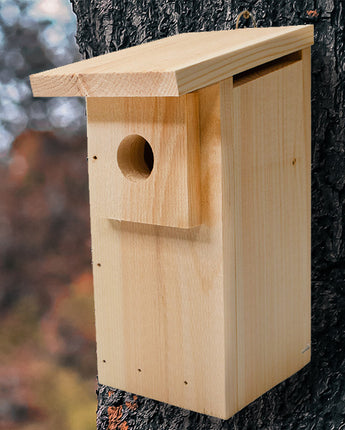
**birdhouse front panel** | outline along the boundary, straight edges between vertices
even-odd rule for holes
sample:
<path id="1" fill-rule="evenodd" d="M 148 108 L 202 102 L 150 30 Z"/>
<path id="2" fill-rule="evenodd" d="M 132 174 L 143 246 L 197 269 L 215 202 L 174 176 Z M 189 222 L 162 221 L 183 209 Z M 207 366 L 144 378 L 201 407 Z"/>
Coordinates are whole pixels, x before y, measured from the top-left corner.
<path id="1" fill-rule="evenodd" d="M 227 419 L 259 396 L 303 367 L 310 359 L 310 48 L 313 41 L 313 26 L 290 27 L 195 33 L 176 36 L 32 76 L 32 83 L 36 95 L 86 95 L 87 99 L 92 251 L 95 297 L 98 373 L 100 383 L 196 411 Z"/>
<path id="2" fill-rule="evenodd" d="M 201 217 L 199 226 L 189 229 L 176 228 L 129 222 L 122 222 L 104 217 L 100 211 L 97 199 L 99 181 L 92 183 L 94 164 L 90 158 L 90 183 L 92 243 L 97 321 L 98 378 L 100 382 L 136 393 L 184 407 L 215 415 L 225 416 L 227 408 L 235 406 L 235 399 L 229 400 L 229 396 L 235 395 L 232 387 L 236 386 L 236 369 L 235 349 L 227 347 L 236 339 L 234 285 L 225 277 L 234 275 L 234 270 L 228 273 L 228 265 L 232 263 L 224 258 L 224 247 L 230 258 L 230 244 L 222 235 L 231 226 L 230 215 L 222 203 L 228 192 L 222 193 L 223 174 L 222 161 L 223 153 L 220 124 L 220 91 L 217 85 L 199 92 L 196 97 L 200 110 L 200 186 Z M 177 183 L 179 178 L 174 176 Z"/>

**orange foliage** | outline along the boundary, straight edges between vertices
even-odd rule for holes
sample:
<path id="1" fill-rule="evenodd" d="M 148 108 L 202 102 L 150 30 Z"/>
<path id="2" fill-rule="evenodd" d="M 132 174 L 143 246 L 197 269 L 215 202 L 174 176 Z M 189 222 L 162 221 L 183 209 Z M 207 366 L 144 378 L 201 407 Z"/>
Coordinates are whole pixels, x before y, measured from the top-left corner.
<path id="1" fill-rule="evenodd" d="M 0 382 L 5 398 L 5 417 L 0 419 L 0 428 L 17 430 L 21 428 L 52 429 L 71 428 L 69 423 L 78 416 L 76 428 L 86 430 L 96 427 L 94 421 L 96 405 L 95 386 L 96 364 L 93 292 L 90 258 L 90 242 L 86 150 L 86 138 L 62 139 L 51 133 L 26 131 L 17 138 L 13 145 L 10 160 L 0 163 L 0 288 L 0 322 L 2 329 L 0 333 Z"/>

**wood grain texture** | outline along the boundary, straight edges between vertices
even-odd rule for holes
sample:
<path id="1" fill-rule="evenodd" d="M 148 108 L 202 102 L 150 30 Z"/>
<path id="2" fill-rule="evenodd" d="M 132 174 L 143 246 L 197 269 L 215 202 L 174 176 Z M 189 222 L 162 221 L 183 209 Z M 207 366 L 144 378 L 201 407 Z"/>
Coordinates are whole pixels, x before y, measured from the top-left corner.
<path id="1" fill-rule="evenodd" d="M 311 220 L 310 205 L 310 69 L 308 65 L 303 73 L 303 66 L 308 60 L 304 50 L 303 61 L 299 61 L 253 80 L 240 84 L 234 88 L 234 171 L 235 182 L 233 215 L 235 223 L 237 306 L 238 372 L 238 394 L 239 408 L 243 407 L 308 363 L 310 359 L 310 299 L 310 224 Z"/>
<path id="2" fill-rule="evenodd" d="M 101 148 L 97 134 L 89 133 L 90 187 L 92 239 L 95 292 L 98 369 L 99 379 L 102 383 L 203 413 L 226 418 L 237 411 L 237 374 L 236 351 L 236 320 L 235 285 L 230 279 L 234 273 L 224 269 L 234 252 L 228 198 L 229 191 L 222 192 L 223 187 L 229 188 L 229 166 L 227 165 L 231 124 L 221 126 L 220 117 L 221 106 L 226 105 L 227 112 L 231 103 L 231 81 L 221 84 L 227 88 L 226 96 L 221 98 L 219 84 L 199 91 L 200 117 L 201 208 L 201 226 L 186 230 L 105 219 L 100 202 L 104 200 L 99 193 L 107 193 L 106 188 L 95 186 L 102 182 L 102 169 L 96 168 L 92 155 Z"/>
<path id="3" fill-rule="evenodd" d="M 90 186 L 98 198 L 93 204 L 97 205 L 101 216 L 105 218 L 180 228 L 191 228 L 200 224 L 200 155 L 198 94 L 190 94 L 177 98 L 87 98 L 88 120 L 88 140 L 93 143 L 89 156 L 90 162 Z M 123 163 L 128 162 L 129 178 L 123 175 L 118 165 L 117 156 L 120 143 L 128 136 L 141 135 L 152 147 L 154 158 L 153 170 L 146 179 L 140 175 L 140 162 L 143 154 L 136 153 L 129 148 L 130 153 L 124 155 Z M 139 163 L 131 166 L 130 157 Z M 126 143 L 126 147 L 131 145 Z"/>
<path id="4" fill-rule="evenodd" d="M 287 2 L 274 0 L 250 3 L 261 26 L 301 24 L 307 22 L 315 24 L 315 44 L 312 51 L 313 65 L 312 105 L 313 109 L 313 266 L 313 345 L 312 362 L 285 383 L 277 387 L 226 422 L 162 404 L 146 398 L 136 399 L 137 409 L 133 411 L 127 407 L 132 395 L 104 386 L 99 386 L 98 430 L 108 429 L 108 409 L 119 409 L 122 414 L 122 422 L 133 430 L 146 430 L 150 425 L 153 429 L 216 430 L 230 430 L 249 429 L 255 425 L 256 430 L 279 429 L 309 429 L 314 426 L 327 429 L 339 429 L 345 423 L 345 404 L 343 378 L 345 334 L 344 246 L 345 242 L 344 226 L 345 186 L 344 146 L 345 116 L 345 86 L 343 64 L 344 52 L 345 10 L 343 2 L 326 1 L 306 2 L 302 0 Z M 84 55 L 92 56 L 166 35 L 174 31 L 186 32 L 205 28 L 219 30 L 235 25 L 237 14 L 249 6 L 248 1 L 239 0 L 220 2 L 206 0 L 198 3 L 181 0 L 160 2 L 135 0 L 130 7 L 126 2 L 114 2 L 110 0 L 101 0 L 92 4 L 87 0 L 73 0 L 74 9 L 78 17 L 77 42 Z"/>
<path id="5" fill-rule="evenodd" d="M 200 226 L 187 230 L 127 222 L 118 222 L 105 218 L 102 203 L 109 199 L 107 187 L 102 187 L 106 165 L 97 165 L 99 159 L 93 160 L 92 155 L 106 144 L 99 139 L 97 115 L 102 119 L 111 106 L 99 107 L 99 99 L 93 99 L 89 105 L 89 128 L 90 187 L 99 377 L 101 383 L 203 413 L 227 419 L 259 396 L 303 367 L 310 358 L 310 265 L 310 104 L 307 99 L 310 83 L 308 51 L 303 51 L 294 62 L 289 61 L 265 72 L 235 79 L 235 87 L 232 78 L 198 91 L 191 100 L 199 104 L 201 201 Z M 133 191 L 132 198 L 139 198 L 142 193 Z M 110 155 L 106 151 L 103 156 L 108 164 Z"/>
<path id="6" fill-rule="evenodd" d="M 180 34 L 79 62 L 30 76 L 34 96 L 79 96 L 102 97 L 139 96 L 176 96 L 188 93 L 220 81 L 248 69 L 304 48 L 313 44 L 313 25 L 298 26 L 259 28 Z"/>

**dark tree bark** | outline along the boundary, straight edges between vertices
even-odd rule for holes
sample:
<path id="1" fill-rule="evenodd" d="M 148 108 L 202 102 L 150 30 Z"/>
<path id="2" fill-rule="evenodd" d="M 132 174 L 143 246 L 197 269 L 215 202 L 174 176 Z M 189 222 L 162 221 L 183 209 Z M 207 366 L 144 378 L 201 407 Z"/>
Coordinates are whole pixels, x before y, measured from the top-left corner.
<path id="1" fill-rule="evenodd" d="M 221 429 L 345 429 L 345 379 L 343 374 L 345 367 L 345 235 L 343 214 L 345 201 L 345 97 L 345 31 L 345 0 L 262 0 L 252 1 L 230 0 L 131 0 L 71 0 L 78 19 L 77 39 L 82 55 L 87 58 L 181 32 L 233 29 L 237 14 L 248 7 L 255 15 L 259 26 L 277 26 L 310 23 L 315 24 L 315 45 L 312 51 L 312 74 L 313 198 L 312 243 L 313 247 L 312 286 L 312 361 L 308 366 L 261 397 L 229 420 L 224 421 L 174 407 L 107 387 L 98 386 L 98 430 L 105 429 L 188 429 L 192 430 Z"/>

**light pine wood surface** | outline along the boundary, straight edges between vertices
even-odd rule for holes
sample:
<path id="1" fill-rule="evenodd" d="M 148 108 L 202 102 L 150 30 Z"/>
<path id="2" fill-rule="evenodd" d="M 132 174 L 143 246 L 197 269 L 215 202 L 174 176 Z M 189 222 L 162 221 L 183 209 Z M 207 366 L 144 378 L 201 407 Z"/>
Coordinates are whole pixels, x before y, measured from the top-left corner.
<path id="1" fill-rule="evenodd" d="M 224 176 L 222 165 L 228 158 L 230 132 L 225 129 L 232 124 L 222 126 L 225 139 L 221 139 L 220 112 L 224 103 L 229 110 L 231 101 L 227 96 L 232 87 L 231 82 L 223 82 L 226 95 L 221 102 L 219 85 L 206 88 L 198 93 L 200 112 L 201 225 L 191 229 L 172 228 L 106 219 L 100 202 L 104 201 L 101 194 L 108 192 L 99 179 L 103 175 L 92 155 L 97 151 L 101 158 L 102 150 L 97 133 L 89 132 L 89 158 L 91 217 L 96 316 L 98 368 L 99 382 L 200 412 L 225 418 L 237 411 L 236 354 L 233 343 L 236 338 L 236 320 L 235 284 L 225 277 L 232 277 L 234 272 L 225 275 L 224 267 L 230 263 L 223 258 L 233 255 L 233 241 L 224 240 L 223 231 L 227 230 L 227 238 L 232 235 L 227 191 L 222 194 L 223 183 L 228 188 L 228 178 Z M 131 199 L 140 198 L 139 189 L 137 195 L 131 194 Z M 94 125 L 92 116 L 88 123 Z"/>
<path id="2" fill-rule="evenodd" d="M 87 96 L 91 226 L 96 319 L 98 374 L 101 383 L 202 413 L 227 419 L 262 394 L 300 369 L 310 361 L 310 199 L 310 46 L 313 42 L 313 25 L 182 34 L 30 76 L 35 96 Z M 148 155 L 151 147 L 154 159 Z"/>
<path id="3" fill-rule="evenodd" d="M 303 367 L 310 359 L 310 211 L 310 48 L 274 64 L 223 81 L 192 94 L 192 104 L 199 113 L 200 171 L 200 225 L 187 229 L 112 220 L 105 216 L 103 202 L 110 198 L 108 183 L 104 183 L 104 171 L 114 178 L 118 174 L 107 145 L 98 126 L 99 120 L 113 122 L 110 103 L 99 110 L 96 99 L 89 99 L 89 166 L 98 363 L 99 379 L 102 383 L 182 407 L 222 418 L 228 418 L 259 396 Z M 141 200 L 143 193 L 134 187 L 130 194 L 122 194 L 121 201 L 126 208 L 125 200 Z M 120 103 L 115 110 L 125 106 L 124 123 L 131 110 L 138 113 L 138 105 Z M 109 172 L 105 164 L 97 164 L 103 156 L 115 170 Z M 128 131 L 119 119 L 113 124 Z M 163 98 L 161 107 L 168 106 L 169 100 Z"/>
<path id="4" fill-rule="evenodd" d="M 88 122 L 88 140 L 93 143 L 90 159 L 90 188 L 97 190 L 98 197 L 95 203 L 104 218 L 111 218 L 121 221 L 130 221 L 171 227 L 190 228 L 200 224 L 200 154 L 198 94 L 194 93 L 180 97 L 168 98 L 87 98 Z M 122 162 L 125 167 L 128 162 L 128 176 L 126 177 L 118 167 L 118 149 L 124 138 L 135 135 L 142 136 L 152 147 L 154 162 L 151 174 L 146 178 L 140 175 L 141 165 L 132 165 L 130 158 L 141 160 L 142 154 L 136 153 L 134 145 L 127 144 L 129 151 L 134 147 L 132 154 L 124 153 Z"/>
<path id="5" fill-rule="evenodd" d="M 52 96 L 119 97 L 122 96 L 176 96 L 188 93 L 225 79 L 243 71 L 307 47 L 313 44 L 313 25 L 308 25 L 297 26 L 242 29 L 181 34 L 85 60 L 33 75 L 30 78 L 34 95 L 39 97 Z"/>
<path id="6" fill-rule="evenodd" d="M 238 406 L 241 408 L 304 366 L 310 359 L 310 349 L 304 351 L 310 343 L 310 199 L 310 68 L 302 69 L 309 51 L 302 51 L 303 59 L 252 80 L 241 81 L 235 86 L 233 94 L 234 100 L 234 203 L 232 217 L 235 223 L 237 313 L 238 387 Z"/>

